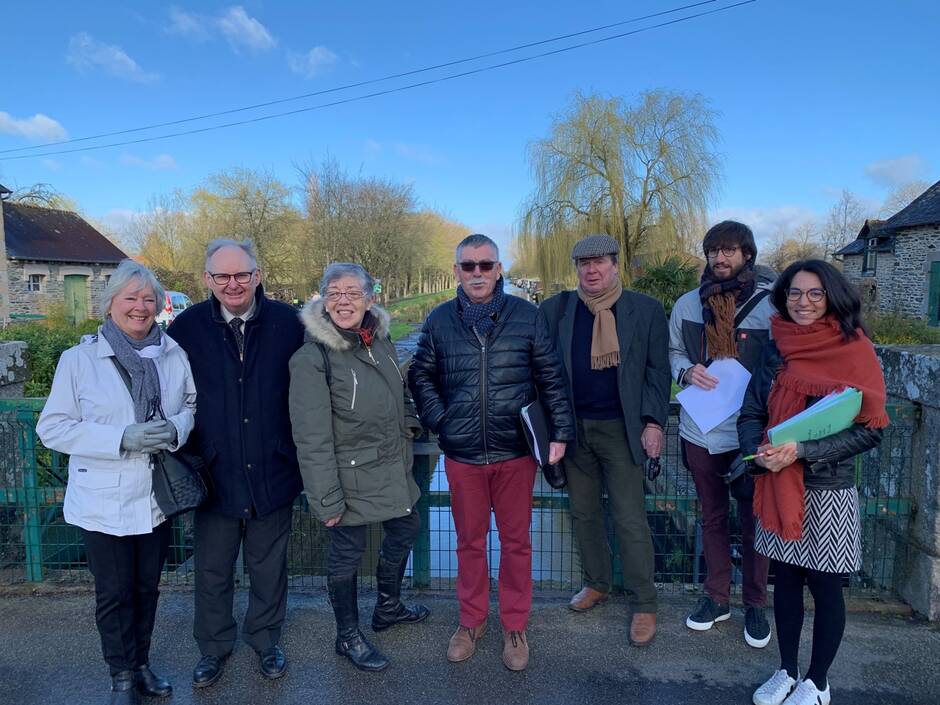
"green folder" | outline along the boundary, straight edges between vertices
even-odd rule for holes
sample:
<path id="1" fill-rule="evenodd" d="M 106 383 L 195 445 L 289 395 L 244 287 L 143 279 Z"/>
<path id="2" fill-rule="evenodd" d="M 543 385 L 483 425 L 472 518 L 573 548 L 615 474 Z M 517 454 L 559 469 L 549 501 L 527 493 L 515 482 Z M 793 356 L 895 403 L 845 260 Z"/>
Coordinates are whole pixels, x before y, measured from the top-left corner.
<path id="1" fill-rule="evenodd" d="M 768 435 L 771 445 L 778 446 L 791 441 L 801 441 L 814 440 L 835 434 L 851 426 L 861 407 L 862 392 L 850 387 L 840 392 L 835 392 L 828 395 L 803 411 L 768 430 Z"/>

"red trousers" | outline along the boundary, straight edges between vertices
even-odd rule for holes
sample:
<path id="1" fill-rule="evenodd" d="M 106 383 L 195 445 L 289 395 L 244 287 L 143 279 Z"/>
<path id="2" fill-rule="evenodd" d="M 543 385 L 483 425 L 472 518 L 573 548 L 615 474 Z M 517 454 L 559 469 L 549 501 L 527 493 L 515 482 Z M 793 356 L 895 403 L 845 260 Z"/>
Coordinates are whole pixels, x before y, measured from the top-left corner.
<path id="1" fill-rule="evenodd" d="M 487 537 L 490 527 L 490 511 L 494 511 L 500 542 L 500 559 L 498 583 L 500 622 L 506 631 L 524 631 L 527 625 L 532 599 L 531 543 L 530 536 L 533 491 L 536 467 L 530 455 L 507 461 L 485 465 L 464 464 L 445 457 L 445 467 L 451 494 L 452 513 L 457 535 L 457 557 L 458 561 L 457 594 L 460 607 L 460 624 L 466 627 L 477 627 L 486 620 L 489 606 L 489 571 L 487 559 Z"/>

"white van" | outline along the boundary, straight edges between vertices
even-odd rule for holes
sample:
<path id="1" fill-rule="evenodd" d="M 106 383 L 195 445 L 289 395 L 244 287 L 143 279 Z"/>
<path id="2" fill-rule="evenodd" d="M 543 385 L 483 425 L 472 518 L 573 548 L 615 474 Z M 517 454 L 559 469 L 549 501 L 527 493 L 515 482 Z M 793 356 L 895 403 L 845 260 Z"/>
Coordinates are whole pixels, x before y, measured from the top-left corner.
<path id="1" fill-rule="evenodd" d="M 156 317 L 156 322 L 164 329 L 172 322 L 179 313 L 192 305 L 191 299 L 183 293 L 174 291 L 166 291 L 165 302 L 163 309 L 159 311 Z"/>

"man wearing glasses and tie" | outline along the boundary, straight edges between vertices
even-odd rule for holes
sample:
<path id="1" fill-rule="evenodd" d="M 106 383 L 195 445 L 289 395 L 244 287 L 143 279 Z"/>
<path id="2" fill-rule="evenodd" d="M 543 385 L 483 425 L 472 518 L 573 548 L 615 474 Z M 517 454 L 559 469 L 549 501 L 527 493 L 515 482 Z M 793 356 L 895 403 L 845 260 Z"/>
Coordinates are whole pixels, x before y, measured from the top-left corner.
<path id="1" fill-rule="evenodd" d="M 486 629 L 489 601 L 489 569 L 486 558 L 491 508 L 495 515 L 500 539 L 499 612 L 504 642 L 502 661 L 509 670 L 520 671 L 528 665 L 529 649 L 525 631 L 530 613 L 532 592 L 530 527 L 535 468 L 518 416 L 522 407 L 540 398 L 550 418 L 550 462 L 555 463 L 564 455 L 566 442 L 573 440 L 574 429 L 562 367 L 556 355 L 544 316 L 533 304 L 504 293 L 497 245 L 485 235 L 473 234 L 464 239 L 456 248 L 457 297 L 435 308 L 425 322 L 409 372 L 409 381 L 421 422 L 436 434 L 444 455 L 457 539 L 457 595 L 460 606 L 460 624 L 448 644 L 447 657 L 452 663 L 469 660 Z"/>
<path id="2" fill-rule="evenodd" d="M 195 511 L 195 604 L 194 635 L 202 656 L 193 673 L 194 688 L 210 687 L 221 677 L 226 660 L 234 648 L 237 628 L 233 615 L 234 580 L 233 567 L 241 545 L 252 583 L 241 638 L 258 653 L 261 674 L 273 680 L 286 673 L 286 658 L 279 644 L 286 611 L 287 583 L 287 558 L 292 506 L 302 487 L 288 411 L 289 359 L 303 343 L 303 328 L 295 309 L 265 296 L 253 244 L 220 238 L 207 246 L 204 281 L 210 291 L 208 299 L 182 312 L 166 331 L 189 355 L 200 406 L 188 448 L 202 457 L 208 468 L 210 493 L 206 503 Z"/>
<path id="3" fill-rule="evenodd" d="M 707 371 L 711 361 L 733 357 L 751 372 L 760 362 L 761 352 L 770 335 L 770 317 L 774 312 L 769 294 L 775 278 L 773 271 L 754 265 L 757 252 L 752 231 L 745 224 L 725 220 L 711 227 L 703 239 L 703 252 L 708 259 L 699 287 L 678 298 L 670 317 L 670 361 L 673 377 L 680 386 L 694 385 L 706 390 L 714 389 L 719 380 Z M 729 602 L 732 577 L 731 542 L 729 533 L 730 495 L 736 498 L 742 538 L 743 600 L 745 608 L 744 641 L 753 648 L 765 648 L 772 634 L 765 612 L 769 560 L 754 550 L 755 527 L 752 506 L 753 483 L 745 473 L 732 472 L 732 467 L 740 469 L 736 413 L 705 434 L 683 408 L 680 413 L 681 455 L 693 478 L 701 507 L 702 544 L 707 570 L 702 599 L 686 621 L 687 628 L 702 632 L 731 617 Z"/>

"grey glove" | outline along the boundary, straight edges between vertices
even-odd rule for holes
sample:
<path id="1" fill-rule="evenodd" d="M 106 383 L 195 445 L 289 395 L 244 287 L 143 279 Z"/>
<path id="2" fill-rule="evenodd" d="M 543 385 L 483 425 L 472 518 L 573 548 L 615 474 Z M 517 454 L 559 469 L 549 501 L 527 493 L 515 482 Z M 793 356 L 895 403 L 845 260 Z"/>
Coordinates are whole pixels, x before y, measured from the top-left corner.
<path id="1" fill-rule="evenodd" d="M 173 425 L 169 422 L 160 420 L 130 425 L 126 427 L 121 440 L 121 448 L 127 451 L 148 453 L 157 451 L 163 447 L 168 447 L 175 435 L 175 426 L 172 433 L 166 428 L 167 424 Z"/>
<path id="2" fill-rule="evenodd" d="M 149 436 L 152 438 L 161 438 L 150 444 L 150 450 L 167 450 L 176 442 L 178 435 L 177 429 L 171 421 L 167 420 L 158 423 L 157 434 Z M 170 436 L 165 440 L 162 440 L 163 436 L 167 434 Z"/>

